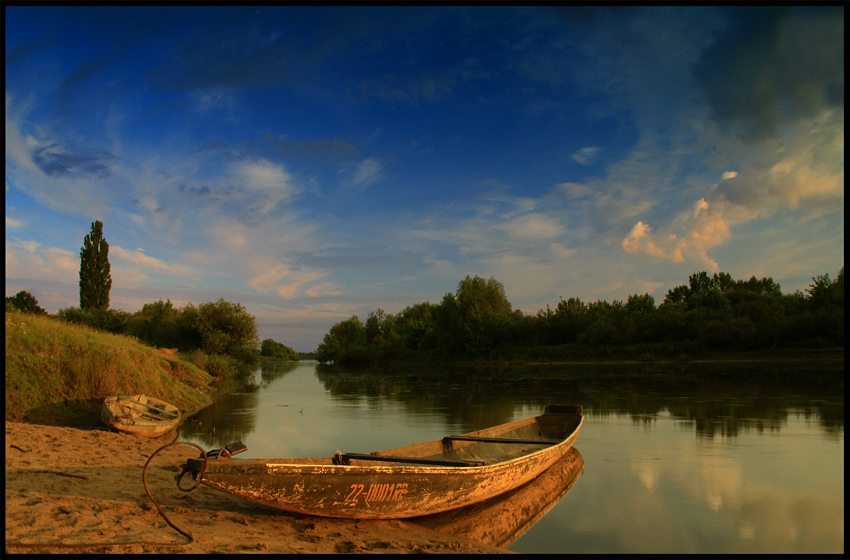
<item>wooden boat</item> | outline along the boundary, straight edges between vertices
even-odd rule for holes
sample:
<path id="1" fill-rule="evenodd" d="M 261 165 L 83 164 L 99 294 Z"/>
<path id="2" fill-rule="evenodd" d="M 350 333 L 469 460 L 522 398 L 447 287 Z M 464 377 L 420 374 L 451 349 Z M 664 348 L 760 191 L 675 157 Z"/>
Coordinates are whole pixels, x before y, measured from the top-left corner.
<path id="1" fill-rule="evenodd" d="M 176 406 L 161 400 L 145 395 L 134 395 L 110 396 L 105 399 L 102 409 L 101 418 L 105 424 L 117 430 L 132 434 L 153 438 L 159 437 L 175 428 L 180 420 L 182 413 Z"/>
<path id="2" fill-rule="evenodd" d="M 456 436 L 366 454 L 337 452 L 333 457 L 296 459 L 235 459 L 233 455 L 247 449 L 240 441 L 188 461 L 183 470 L 207 485 L 250 501 L 293 512 L 317 516 L 362 519 L 384 519 L 422 516 L 471 505 L 510 491 L 530 481 L 566 455 L 576 439 L 583 420 L 582 406 L 548 405 L 542 415 Z"/>

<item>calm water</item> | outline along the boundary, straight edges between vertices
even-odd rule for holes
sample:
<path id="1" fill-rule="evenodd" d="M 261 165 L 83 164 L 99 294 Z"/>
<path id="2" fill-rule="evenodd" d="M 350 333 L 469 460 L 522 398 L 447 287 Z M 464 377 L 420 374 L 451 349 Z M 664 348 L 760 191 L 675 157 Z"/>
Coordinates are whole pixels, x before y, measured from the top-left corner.
<path id="1" fill-rule="evenodd" d="M 586 418 L 575 447 L 575 455 L 521 492 L 489 505 L 489 510 L 462 512 L 469 520 L 451 519 L 455 532 L 459 524 L 482 527 L 501 516 L 505 530 L 491 542 L 524 553 L 844 553 L 844 367 L 841 361 L 813 365 L 800 363 L 597 366 L 592 365 L 414 369 L 354 373 L 308 363 L 283 363 L 258 370 L 249 386 L 218 396 L 215 403 L 188 420 L 181 429 L 182 438 L 210 449 L 241 439 L 247 445 L 243 458 L 331 456 L 335 451 L 366 452 L 457 434 L 539 414 L 548 403 L 583 404 Z M 533 519 L 513 519 L 521 504 L 535 502 Z M 437 519 L 429 526 L 448 526 L 449 520 Z"/>

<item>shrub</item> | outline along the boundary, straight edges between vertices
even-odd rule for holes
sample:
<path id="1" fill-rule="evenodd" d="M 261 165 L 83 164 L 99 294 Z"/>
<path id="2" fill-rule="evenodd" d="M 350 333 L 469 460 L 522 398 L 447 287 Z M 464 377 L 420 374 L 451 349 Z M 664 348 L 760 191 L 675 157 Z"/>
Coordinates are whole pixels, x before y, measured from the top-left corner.
<path id="1" fill-rule="evenodd" d="M 116 334 L 124 334 L 131 314 L 120 310 L 108 309 L 90 308 L 84 309 L 72 307 L 64 309 L 60 309 L 57 314 L 59 318 L 71 323 L 88 326 L 96 329 Z"/>
<path id="2" fill-rule="evenodd" d="M 42 315 L 47 315 L 46 311 L 38 305 L 38 301 L 28 291 L 20 291 L 14 296 L 6 297 L 6 306 L 7 310 L 11 307 L 20 311 Z"/>

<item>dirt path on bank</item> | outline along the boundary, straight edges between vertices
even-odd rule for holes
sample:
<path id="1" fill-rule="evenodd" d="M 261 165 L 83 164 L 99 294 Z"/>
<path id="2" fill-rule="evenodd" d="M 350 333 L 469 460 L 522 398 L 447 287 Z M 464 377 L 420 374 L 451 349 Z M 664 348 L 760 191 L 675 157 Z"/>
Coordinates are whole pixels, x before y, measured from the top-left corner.
<path id="1" fill-rule="evenodd" d="M 178 490 L 174 479 L 185 459 L 199 455 L 195 447 L 174 446 L 155 456 L 147 471 L 148 487 L 173 524 L 194 536 L 194 543 L 179 547 L 188 540 L 168 525 L 146 495 L 142 480 L 143 466 L 150 456 L 172 438 L 172 433 L 157 441 L 98 429 L 87 430 L 6 422 L 5 452 L 6 456 L 6 553 L 334 553 L 489 553 L 506 551 L 433 531 L 399 520 L 341 520 L 295 515 L 247 502 L 202 485 L 189 493 Z M 16 546 L 12 543 L 87 544 L 85 548 L 46 547 L 30 548 Z M 188 475 L 182 482 L 185 487 L 191 486 Z"/>

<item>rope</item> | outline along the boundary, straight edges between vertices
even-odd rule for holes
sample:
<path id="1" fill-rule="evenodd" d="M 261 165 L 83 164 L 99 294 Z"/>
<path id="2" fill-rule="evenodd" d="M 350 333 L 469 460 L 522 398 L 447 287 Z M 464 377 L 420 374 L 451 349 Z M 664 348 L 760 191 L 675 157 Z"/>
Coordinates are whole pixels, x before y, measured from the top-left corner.
<path id="1" fill-rule="evenodd" d="M 156 450 L 147 460 L 143 469 L 143 483 L 146 493 L 166 523 L 189 540 L 185 543 L 163 543 L 147 541 L 112 542 L 100 542 L 80 544 L 50 543 L 5 543 L 6 547 L 29 548 L 88 548 L 102 546 L 125 546 L 136 545 L 159 546 L 186 546 L 194 542 L 194 537 L 189 533 L 179 528 L 170 521 L 160 506 L 153 497 L 147 485 L 146 478 L 146 471 L 153 458 L 162 451 L 175 445 L 183 445 L 195 447 L 201 451 L 201 455 L 204 459 L 204 463 L 200 473 L 197 477 L 195 485 L 188 489 L 184 489 L 179 486 L 179 481 L 187 471 L 184 467 L 184 472 L 178 477 L 178 488 L 185 492 L 190 492 L 199 486 L 207 466 L 207 459 L 206 452 L 199 446 L 193 443 L 179 441 L 179 431 L 174 440 Z"/>

